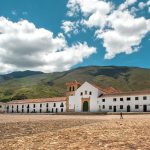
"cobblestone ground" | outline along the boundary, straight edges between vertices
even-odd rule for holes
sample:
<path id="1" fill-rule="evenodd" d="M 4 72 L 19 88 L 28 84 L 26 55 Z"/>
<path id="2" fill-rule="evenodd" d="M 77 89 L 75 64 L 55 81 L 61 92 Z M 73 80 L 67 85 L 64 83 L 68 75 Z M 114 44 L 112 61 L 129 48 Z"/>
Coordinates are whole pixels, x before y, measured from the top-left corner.
<path id="1" fill-rule="evenodd" d="M 109 150 L 133 149 L 150 150 L 150 115 L 134 115 L 124 116 L 123 120 L 119 120 L 119 116 L 115 115 L 99 116 L 74 116 L 40 115 L 0 115 L 0 149 L 5 150 L 27 150 L 31 149 L 36 150 L 40 149 L 41 150 L 66 149 L 72 150 L 73 149 L 78 149 L 89 150 L 87 149 L 96 150 L 102 150 L 100 149 Z"/>

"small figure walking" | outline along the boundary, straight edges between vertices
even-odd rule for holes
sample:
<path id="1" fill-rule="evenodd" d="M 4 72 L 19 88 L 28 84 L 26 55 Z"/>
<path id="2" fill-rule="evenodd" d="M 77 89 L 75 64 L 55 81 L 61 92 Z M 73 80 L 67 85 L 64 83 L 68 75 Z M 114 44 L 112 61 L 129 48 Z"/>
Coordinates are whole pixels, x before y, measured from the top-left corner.
<path id="1" fill-rule="evenodd" d="M 123 119 L 123 114 L 124 113 L 120 112 L 120 119 Z"/>

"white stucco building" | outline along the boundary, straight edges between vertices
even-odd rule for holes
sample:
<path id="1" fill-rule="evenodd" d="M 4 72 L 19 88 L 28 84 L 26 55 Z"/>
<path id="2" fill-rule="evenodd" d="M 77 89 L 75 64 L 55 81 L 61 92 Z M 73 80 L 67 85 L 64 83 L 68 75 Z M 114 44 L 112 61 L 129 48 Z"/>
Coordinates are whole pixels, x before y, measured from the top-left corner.
<path id="1" fill-rule="evenodd" d="M 86 82 L 80 86 L 74 93 L 73 95 L 69 96 L 69 107 L 70 111 L 81 112 L 87 111 L 90 112 L 145 112 L 150 111 L 150 90 L 145 91 L 133 92 L 121 92 L 111 87 L 106 89 L 101 89 L 103 88 L 98 87 L 87 82 Z"/>
<path id="2" fill-rule="evenodd" d="M 16 100 L 8 102 L 5 105 L 5 112 L 10 113 L 54 113 L 65 112 L 66 110 L 66 97 L 57 97 L 55 98 L 46 98 L 34 99 L 20 100 Z"/>
<path id="3" fill-rule="evenodd" d="M 66 84 L 67 88 L 66 97 L 44 98 L 36 99 L 18 100 L 12 101 L 5 103 L 0 103 L 0 112 L 11 113 L 51 113 L 72 112 L 146 112 L 150 111 L 150 90 L 145 91 L 133 92 L 121 92 L 117 90 L 112 87 L 106 88 L 108 89 L 103 89 L 93 84 L 86 82 L 81 85 L 79 82 L 75 81 Z"/>

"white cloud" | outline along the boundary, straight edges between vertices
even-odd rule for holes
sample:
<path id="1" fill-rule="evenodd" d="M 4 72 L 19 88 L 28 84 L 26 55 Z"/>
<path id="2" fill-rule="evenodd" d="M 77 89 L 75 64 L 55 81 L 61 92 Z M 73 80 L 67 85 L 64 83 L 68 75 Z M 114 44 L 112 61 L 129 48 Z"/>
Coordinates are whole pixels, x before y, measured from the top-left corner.
<path id="1" fill-rule="evenodd" d="M 150 8 L 149 6 L 148 11 L 150 14 Z"/>
<path id="2" fill-rule="evenodd" d="M 65 34 L 69 36 L 70 36 L 71 33 L 77 34 L 79 31 L 78 32 L 79 22 L 63 21 L 62 24 L 61 28 L 63 29 Z"/>
<path id="3" fill-rule="evenodd" d="M 109 16 L 109 19 L 111 26 L 112 29 L 104 31 L 103 32 L 99 34 L 98 32 L 97 37 L 103 39 L 103 45 L 106 49 L 106 53 L 105 57 L 106 59 L 110 59 L 114 58 L 117 54 L 122 53 L 130 54 L 138 50 L 137 49 L 137 48 L 140 44 L 142 39 L 149 31 L 150 21 L 145 19 L 144 17 L 136 18 L 135 18 L 127 11 L 123 12 L 115 11 L 114 13 Z"/>
<path id="4" fill-rule="evenodd" d="M 43 28 L 36 28 L 34 24 L 26 20 L 22 20 L 18 22 L 13 22 L 3 17 L 0 17 L 0 30 L 3 34 L 0 34 L 0 73 L 4 73 L 12 71 L 20 70 L 24 70 L 28 69 L 33 70 L 39 70 L 45 72 L 61 71 L 70 69 L 72 66 L 83 61 L 83 59 L 88 57 L 92 54 L 96 52 L 96 50 L 94 47 L 90 47 L 85 43 L 78 43 L 73 45 L 69 47 L 63 35 L 62 34 L 58 34 L 58 36 L 54 37 L 52 32 Z"/>
<path id="5" fill-rule="evenodd" d="M 137 0 L 127 0 L 119 6 L 119 10 L 123 10 L 128 8 L 130 6 L 137 2 Z"/>
<path id="6" fill-rule="evenodd" d="M 150 6 L 150 0 L 148 0 L 146 4 L 148 5 L 146 6 Z"/>
<path id="7" fill-rule="evenodd" d="M 68 5 L 67 3 L 67 7 L 71 10 L 69 11 L 72 11 L 72 13 L 75 13 L 79 11 L 80 10 L 84 15 L 85 16 L 91 15 L 90 14 L 95 12 L 98 11 L 105 14 L 109 13 L 110 9 L 110 3 L 104 1 L 96 0 L 69 0 Z"/>
<path id="8" fill-rule="evenodd" d="M 76 16 L 76 14 L 80 11 L 83 15 L 84 17 L 82 19 L 82 23 L 88 26 L 89 27 L 98 27 L 96 26 L 103 28 L 103 26 L 104 26 L 106 22 L 106 18 L 107 14 L 109 14 L 112 8 L 113 7 L 111 3 L 103 1 L 97 0 L 69 0 L 68 4 L 67 5 L 68 9 L 69 8 L 68 14 L 70 15 L 68 16 L 74 16 L 72 15 Z"/>
<path id="9" fill-rule="evenodd" d="M 130 54 L 138 50 L 139 47 L 142 40 L 150 30 L 150 19 L 147 19 L 143 17 L 137 17 L 135 13 L 140 9 L 136 8 L 134 4 L 138 2 L 137 0 L 127 0 L 123 3 L 116 7 L 112 4 L 107 1 L 101 0 L 69 0 L 68 5 L 67 5 L 69 9 L 69 13 L 76 16 L 76 19 L 79 14 L 82 14 L 82 16 L 80 15 L 81 21 L 82 19 L 83 25 L 93 29 L 94 26 L 96 38 L 104 40 L 103 41 L 103 45 L 106 49 L 106 52 L 105 59 L 110 59 L 114 58 L 117 54 L 123 53 Z M 144 3 L 139 3 L 139 7 L 142 9 L 143 8 L 145 4 Z M 147 1 L 146 5 L 148 5 Z"/>
<path id="10" fill-rule="evenodd" d="M 138 7 L 141 9 L 145 9 L 143 8 L 147 5 L 143 2 L 140 2 L 138 5 Z"/>

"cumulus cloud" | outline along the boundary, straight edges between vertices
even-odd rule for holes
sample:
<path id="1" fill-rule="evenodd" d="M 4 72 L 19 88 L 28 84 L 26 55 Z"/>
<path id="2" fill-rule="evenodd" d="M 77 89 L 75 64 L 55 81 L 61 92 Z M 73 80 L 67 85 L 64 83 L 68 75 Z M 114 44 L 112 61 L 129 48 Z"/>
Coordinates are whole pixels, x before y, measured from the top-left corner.
<path id="1" fill-rule="evenodd" d="M 103 46 L 106 48 L 106 53 L 105 58 L 107 59 L 111 59 L 113 58 L 118 54 L 123 52 L 127 54 L 130 54 L 136 51 L 142 39 L 149 30 L 149 21 L 142 17 L 138 18 L 134 18 L 128 11 L 124 12 L 119 12 L 117 11 L 111 15 L 109 19 L 110 19 L 112 29 L 111 30 L 103 31 L 102 33 L 98 34 L 97 33 L 98 38 L 102 38 L 104 42 Z"/>
<path id="2" fill-rule="evenodd" d="M 0 17 L 0 32 L 1 30 L 0 39 L 0 72 L 3 73 L 19 70 L 24 70 L 28 69 L 33 70 L 39 70 L 45 72 L 61 71 L 70 69 L 72 66 L 83 61 L 83 59 L 88 57 L 92 54 L 96 52 L 96 50 L 94 47 L 90 47 L 85 43 L 77 43 L 69 47 L 65 38 L 62 33 L 57 35 L 59 36 L 54 37 L 53 33 L 50 31 L 43 28 L 36 28 L 36 26 L 32 23 L 26 20 L 22 20 L 18 22 L 13 22 L 9 20 L 4 17 Z"/>
<path id="3" fill-rule="evenodd" d="M 103 41 L 103 45 L 106 49 L 105 59 L 110 59 L 114 58 L 117 54 L 123 53 L 130 54 L 138 50 L 139 47 L 142 40 L 150 30 L 149 25 L 150 27 L 150 19 L 147 19 L 143 17 L 137 17 L 135 13 L 139 10 L 133 5 L 139 1 L 135 0 L 127 0 L 123 3 L 118 6 L 116 6 L 111 3 L 107 1 L 101 0 L 69 0 L 67 7 L 69 8 L 69 12 L 70 16 L 74 16 L 78 18 L 78 15 L 81 14 L 80 16 L 83 25 L 88 27 L 89 28 L 95 29 L 95 34 L 97 38 L 102 40 Z M 146 5 L 148 6 L 149 1 L 145 3 L 139 3 L 139 7 L 142 9 Z"/>
<path id="4" fill-rule="evenodd" d="M 119 6 L 119 10 L 123 10 L 128 8 L 130 6 L 137 2 L 137 0 L 127 0 Z"/>
<path id="5" fill-rule="evenodd" d="M 79 32 L 78 28 L 80 23 L 77 21 L 78 22 L 67 21 L 63 21 L 62 24 L 61 29 L 63 29 L 64 33 L 69 36 L 70 36 L 71 33 L 77 34 Z"/>
<path id="6" fill-rule="evenodd" d="M 82 18 L 82 23 L 88 26 L 89 27 L 97 26 L 102 28 L 105 24 L 106 22 L 106 18 L 107 14 L 109 14 L 112 8 L 112 4 L 109 2 L 102 1 L 98 0 L 69 0 L 69 1 L 67 5 L 67 6 L 69 9 L 68 13 L 70 17 L 71 16 L 74 16 L 72 15 L 76 16 L 78 12 L 81 12 L 83 14 L 84 18 Z"/>

